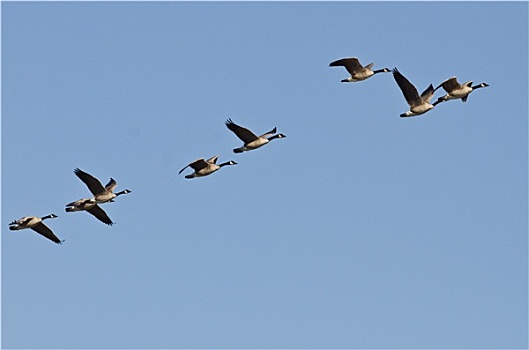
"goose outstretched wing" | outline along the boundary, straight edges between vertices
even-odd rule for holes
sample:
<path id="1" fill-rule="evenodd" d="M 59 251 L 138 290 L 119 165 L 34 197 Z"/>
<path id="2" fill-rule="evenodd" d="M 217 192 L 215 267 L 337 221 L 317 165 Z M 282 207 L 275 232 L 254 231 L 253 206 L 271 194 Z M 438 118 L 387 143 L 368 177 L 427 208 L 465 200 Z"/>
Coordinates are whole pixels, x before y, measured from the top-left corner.
<path id="1" fill-rule="evenodd" d="M 447 92 L 450 92 L 457 89 L 461 88 L 461 86 L 457 80 L 457 78 L 455 77 L 451 77 L 442 83 L 437 87 L 434 89 L 436 90 L 441 87 Z"/>
<path id="2" fill-rule="evenodd" d="M 349 57 L 351 58 L 343 58 L 330 63 L 329 67 L 341 66 L 345 67 L 346 70 L 352 75 L 359 70 L 363 68 L 358 59 L 359 58 L 353 57 Z"/>
<path id="3" fill-rule="evenodd" d="M 217 156 L 214 156 L 206 160 L 207 163 L 216 164 L 217 161 L 219 157 L 219 155 L 215 155 Z"/>
<path id="4" fill-rule="evenodd" d="M 99 180 L 87 173 L 78 168 L 77 167 L 74 171 L 75 175 L 87 186 L 90 191 L 94 196 L 105 192 L 105 189 Z"/>
<path id="5" fill-rule="evenodd" d="M 110 226 L 114 224 L 107 214 L 106 213 L 100 206 L 96 205 L 89 209 L 85 210 L 102 222 Z"/>
<path id="6" fill-rule="evenodd" d="M 435 91 L 432 84 L 430 84 L 426 90 L 421 94 L 421 99 L 424 101 L 429 103 L 434 94 L 434 90 Z"/>
<path id="7" fill-rule="evenodd" d="M 179 173 L 180 174 L 188 167 L 190 167 L 197 171 L 207 166 L 209 164 L 202 158 L 200 158 L 192 162 L 180 170 Z"/>
<path id="8" fill-rule="evenodd" d="M 236 124 L 230 119 L 228 119 L 225 123 L 229 130 L 230 130 L 240 139 L 245 143 L 248 143 L 254 141 L 259 138 L 258 137 L 258 136 L 248 129 L 240 126 Z"/>
<path id="9" fill-rule="evenodd" d="M 61 244 L 62 242 L 46 225 L 41 222 L 42 223 L 40 223 L 31 229 L 38 233 L 57 244 Z"/>
<path id="10" fill-rule="evenodd" d="M 395 68 L 394 68 L 392 72 L 395 80 L 402 92 L 405 98 L 409 105 L 417 104 L 417 103 L 421 104 L 421 99 L 415 86 Z"/>
<path id="11" fill-rule="evenodd" d="M 109 181 L 105 186 L 105 190 L 111 192 L 113 192 L 116 186 L 117 186 L 117 182 L 112 178 L 111 177 Z"/>

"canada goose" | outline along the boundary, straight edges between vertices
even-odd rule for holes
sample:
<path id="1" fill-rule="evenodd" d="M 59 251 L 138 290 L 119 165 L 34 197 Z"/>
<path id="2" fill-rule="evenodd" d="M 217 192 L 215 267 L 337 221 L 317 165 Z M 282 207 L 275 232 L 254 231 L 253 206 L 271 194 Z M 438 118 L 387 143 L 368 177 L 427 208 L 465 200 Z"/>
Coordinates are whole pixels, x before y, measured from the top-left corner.
<path id="1" fill-rule="evenodd" d="M 55 214 L 51 214 L 43 217 L 28 216 L 20 218 L 22 219 L 12 221 L 9 225 L 9 230 L 20 230 L 29 228 L 50 240 L 58 244 L 62 244 L 63 241 L 58 238 L 42 221 L 50 218 L 54 218 L 59 217 Z"/>
<path id="2" fill-rule="evenodd" d="M 387 73 L 391 71 L 387 68 L 385 68 L 373 71 L 372 67 L 375 63 L 371 63 L 365 66 L 365 67 L 360 64 L 358 58 L 355 57 L 343 58 L 330 63 L 329 66 L 332 67 L 339 66 L 343 66 L 350 73 L 350 77 L 349 77 L 340 81 L 342 82 L 355 82 L 364 80 L 378 73 Z"/>
<path id="3" fill-rule="evenodd" d="M 453 99 L 460 99 L 465 103 L 470 93 L 476 89 L 490 86 L 486 83 L 481 83 L 477 85 L 472 86 L 473 81 L 469 81 L 463 84 L 461 84 L 458 82 L 456 77 L 451 77 L 442 83 L 434 89 L 434 91 L 442 87 L 447 93 L 446 95 L 439 98 L 437 102 L 442 102 L 447 101 Z"/>
<path id="4" fill-rule="evenodd" d="M 434 89 L 432 84 L 419 96 L 418 92 L 415 86 L 409 82 L 409 80 L 402 75 L 395 67 L 392 72 L 395 80 L 397 83 L 410 107 L 410 110 L 400 115 L 400 117 L 407 117 L 419 115 L 423 114 L 435 107 L 435 105 L 439 103 L 439 100 L 430 105 L 430 101 L 434 93 Z"/>
<path id="5" fill-rule="evenodd" d="M 81 199 L 70 203 L 66 205 L 65 211 L 68 212 L 83 211 L 87 211 L 99 220 L 104 223 L 110 226 L 114 224 L 103 209 L 97 204 L 94 199 L 90 198 L 91 199 Z"/>
<path id="6" fill-rule="evenodd" d="M 235 153 L 239 153 L 256 149 L 268 143 L 272 140 L 278 138 L 282 138 L 287 137 L 283 134 L 276 134 L 276 127 L 270 131 L 260 136 L 256 136 L 253 132 L 246 128 L 240 126 L 236 124 L 229 118 L 226 122 L 226 126 L 240 139 L 244 142 L 243 146 L 232 150 Z"/>
<path id="7" fill-rule="evenodd" d="M 103 187 L 100 181 L 94 177 L 78 168 L 73 171 L 87 186 L 90 191 L 94 196 L 94 200 L 98 203 L 113 202 L 113 199 L 122 194 L 127 194 L 131 192 L 130 190 L 126 189 L 117 193 L 113 192 L 117 184 L 115 180 L 111 178 L 105 187 Z"/>
<path id="8" fill-rule="evenodd" d="M 218 155 L 205 160 L 202 158 L 196 160 L 192 162 L 179 171 L 179 175 L 188 167 L 194 168 L 194 172 L 190 174 L 185 176 L 186 179 L 189 179 L 197 177 L 201 177 L 209 175 L 215 172 L 224 166 L 229 165 L 236 165 L 237 163 L 231 160 L 227 162 L 217 165 L 216 163 L 219 156 Z"/>

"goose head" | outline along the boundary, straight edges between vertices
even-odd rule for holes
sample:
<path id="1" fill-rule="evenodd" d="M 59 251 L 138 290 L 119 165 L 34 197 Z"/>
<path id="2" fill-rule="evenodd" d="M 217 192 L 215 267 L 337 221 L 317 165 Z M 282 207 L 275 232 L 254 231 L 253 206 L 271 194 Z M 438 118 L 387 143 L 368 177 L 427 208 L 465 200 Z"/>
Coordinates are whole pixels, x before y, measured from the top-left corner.
<path id="1" fill-rule="evenodd" d="M 237 163 L 235 161 L 231 160 L 230 161 L 220 164 L 219 163 L 219 167 L 222 167 L 228 165 L 237 165 Z"/>
<path id="2" fill-rule="evenodd" d="M 58 216 L 54 214 L 50 214 L 50 215 L 45 216 L 41 218 L 43 220 L 53 218 L 57 218 Z"/>
<path id="3" fill-rule="evenodd" d="M 269 138 L 269 140 L 272 140 L 278 138 L 286 138 L 286 135 L 285 135 L 281 133 L 279 134 L 277 134 Z"/>
<path id="4" fill-rule="evenodd" d="M 374 74 L 381 73 L 388 73 L 392 71 L 388 68 L 384 68 L 382 69 L 373 71 Z"/>

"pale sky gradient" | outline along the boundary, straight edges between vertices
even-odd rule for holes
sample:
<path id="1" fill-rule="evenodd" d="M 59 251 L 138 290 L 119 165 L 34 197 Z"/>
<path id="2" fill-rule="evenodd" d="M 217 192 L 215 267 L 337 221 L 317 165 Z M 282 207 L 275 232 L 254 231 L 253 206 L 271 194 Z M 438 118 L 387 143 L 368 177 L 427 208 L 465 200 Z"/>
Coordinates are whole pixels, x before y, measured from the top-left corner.
<path id="1" fill-rule="evenodd" d="M 528 2 L 156 2 L 3 2 L 2 9 L 2 348 L 353 348 L 474 348 L 519 349 L 528 347 L 527 183 L 528 177 Z M 361 83 L 339 83 L 348 74 L 342 67 L 329 68 L 330 61 L 349 56 L 357 56 L 364 65 L 375 61 L 375 69 L 396 67 L 420 90 L 456 75 L 460 81 L 488 82 L 490 87 L 473 92 L 466 103 L 452 100 L 417 118 L 398 118 L 408 107 L 391 74 L 379 74 Z M 86 213 L 65 213 L 64 204 L 91 194 L 73 172 L 76 166 L 106 182 L 112 177 L 118 182 L 117 191 L 127 188 L 133 192 L 102 206 L 116 224 L 110 228 Z M 231 151 L 242 144 L 223 124 L 228 118 L 261 134 L 275 127 L 288 138 L 276 140 L 261 149 L 238 155 Z M 52 213 L 60 217 L 46 222 L 65 243 L 58 246 L 31 231 L 8 231 L 8 222 L 26 215 L 43 216 Z M 219 162 L 234 160 L 238 163 L 205 178 L 187 180 L 177 172 L 192 160 L 219 154 Z"/>

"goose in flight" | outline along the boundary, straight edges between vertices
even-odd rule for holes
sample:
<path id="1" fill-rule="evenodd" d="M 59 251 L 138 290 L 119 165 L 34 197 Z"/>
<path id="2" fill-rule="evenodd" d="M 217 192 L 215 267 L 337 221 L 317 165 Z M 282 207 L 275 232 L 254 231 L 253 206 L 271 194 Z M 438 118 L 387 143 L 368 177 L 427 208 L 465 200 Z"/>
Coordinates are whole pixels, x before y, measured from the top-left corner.
<path id="1" fill-rule="evenodd" d="M 451 77 L 442 83 L 434 89 L 434 91 L 442 87 L 447 93 L 447 94 L 439 98 L 437 102 L 442 102 L 447 101 L 453 99 L 460 99 L 465 102 L 471 92 L 479 88 L 487 87 L 490 86 L 486 83 L 481 83 L 472 87 L 473 81 L 469 81 L 463 84 L 461 84 L 458 82 L 456 77 Z"/>
<path id="2" fill-rule="evenodd" d="M 62 244 L 63 241 L 58 238 L 52 231 L 51 229 L 46 226 L 43 222 L 44 220 L 59 217 L 55 214 L 51 214 L 43 217 L 27 216 L 20 218 L 22 219 L 12 221 L 9 225 L 9 229 L 14 231 L 17 230 L 27 229 L 29 228 L 57 244 Z"/>
<path id="3" fill-rule="evenodd" d="M 365 66 L 362 66 L 357 57 L 351 57 L 349 58 L 343 58 L 330 63 L 329 65 L 330 67 L 343 66 L 349 72 L 350 76 L 340 81 L 343 82 L 356 82 L 365 80 L 369 78 L 378 73 L 387 73 L 391 71 L 387 68 L 376 70 L 372 70 L 374 63 L 371 63 Z"/>
<path id="4" fill-rule="evenodd" d="M 275 127 L 270 131 L 260 136 L 255 135 L 253 132 L 246 128 L 240 126 L 236 124 L 230 119 L 228 119 L 225 124 L 238 138 L 244 142 L 244 145 L 238 148 L 233 149 L 233 153 L 239 153 L 256 149 L 262 146 L 267 144 L 271 141 L 277 138 L 283 138 L 287 136 L 283 134 L 276 134 L 277 128 Z"/>
<path id="5" fill-rule="evenodd" d="M 66 205 L 65 211 L 67 212 L 86 211 L 95 217 L 102 222 L 110 226 L 114 224 L 106 213 L 94 200 L 90 198 L 82 199 L 70 203 Z"/>
<path id="6" fill-rule="evenodd" d="M 113 192 L 117 184 L 115 180 L 111 178 L 105 187 L 104 187 L 98 179 L 87 173 L 78 168 L 74 170 L 75 175 L 87 186 L 90 191 L 94 196 L 92 200 L 98 203 L 112 202 L 114 198 L 123 194 L 127 194 L 131 192 L 130 190 L 126 189 L 117 193 Z"/>
<path id="7" fill-rule="evenodd" d="M 217 165 L 216 163 L 218 159 L 219 155 L 210 158 L 204 161 L 204 158 L 200 158 L 190 163 L 178 172 L 181 174 L 187 167 L 191 167 L 194 171 L 194 172 L 185 176 L 186 179 L 191 179 L 197 177 L 201 177 L 209 175 L 215 172 L 224 166 L 229 165 L 236 165 L 237 163 L 232 160 Z"/>
<path id="8" fill-rule="evenodd" d="M 409 117 L 423 114 L 434 108 L 439 102 L 439 100 L 430 105 L 430 101 L 434 94 L 434 89 L 431 83 L 426 90 L 420 95 L 419 95 L 417 90 L 415 86 L 395 68 L 392 70 L 394 78 L 402 92 L 407 102 L 410 107 L 410 110 L 400 115 L 400 117 Z"/>

